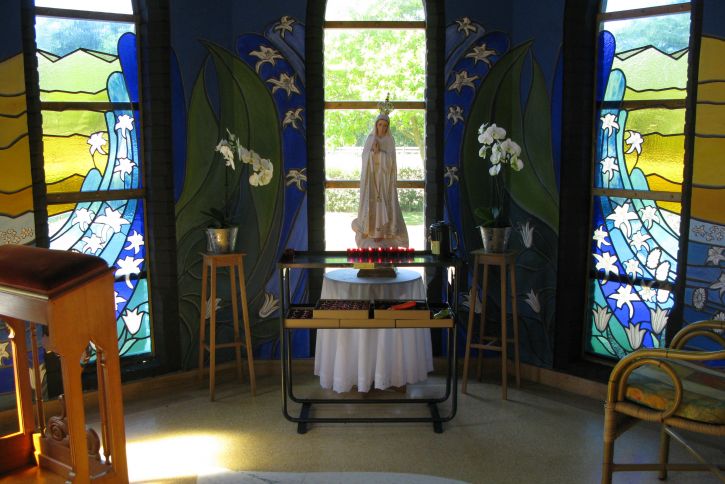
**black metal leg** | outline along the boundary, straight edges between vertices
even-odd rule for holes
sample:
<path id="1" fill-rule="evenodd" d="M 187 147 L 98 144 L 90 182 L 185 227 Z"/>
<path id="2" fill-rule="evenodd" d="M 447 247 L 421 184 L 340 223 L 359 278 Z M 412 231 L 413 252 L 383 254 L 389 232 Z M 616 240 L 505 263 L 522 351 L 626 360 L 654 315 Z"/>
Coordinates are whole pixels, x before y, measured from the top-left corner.
<path id="1" fill-rule="evenodd" d="M 308 426 L 307 420 L 309 416 L 311 405 L 310 403 L 303 403 L 301 408 L 298 425 L 297 432 L 299 434 L 305 434 L 307 431 L 307 424 Z"/>
<path id="2" fill-rule="evenodd" d="M 435 403 L 430 403 L 429 408 L 433 421 L 432 421 L 435 434 L 436 433 L 442 433 L 443 429 L 442 424 L 437 406 Z"/>

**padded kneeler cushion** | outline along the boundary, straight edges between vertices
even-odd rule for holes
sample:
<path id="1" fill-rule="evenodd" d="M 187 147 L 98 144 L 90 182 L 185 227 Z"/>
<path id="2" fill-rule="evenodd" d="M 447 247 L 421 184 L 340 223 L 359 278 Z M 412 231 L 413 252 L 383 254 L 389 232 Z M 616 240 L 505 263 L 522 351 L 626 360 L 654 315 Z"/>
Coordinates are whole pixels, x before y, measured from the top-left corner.
<path id="1" fill-rule="evenodd" d="M 51 297 L 56 296 L 87 281 L 110 271 L 106 261 L 99 257 L 72 252 L 18 245 L 1 245 L 0 250 L 0 286 L 26 291 Z"/>

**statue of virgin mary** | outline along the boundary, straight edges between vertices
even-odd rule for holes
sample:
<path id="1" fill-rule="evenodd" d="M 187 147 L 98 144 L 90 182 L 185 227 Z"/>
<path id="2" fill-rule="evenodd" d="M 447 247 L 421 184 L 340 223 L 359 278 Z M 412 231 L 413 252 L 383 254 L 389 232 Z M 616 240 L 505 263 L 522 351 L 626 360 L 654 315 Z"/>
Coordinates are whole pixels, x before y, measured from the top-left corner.
<path id="1" fill-rule="evenodd" d="M 357 217 L 351 224 L 358 247 L 408 247 L 409 243 L 407 229 L 399 203 L 396 184 L 397 174 L 395 143 L 389 129 L 389 114 L 393 107 L 388 97 L 384 103 L 379 103 L 380 113 L 377 117 L 372 132 L 368 135 L 363 149 L 360 188 L 360 201 Z"/>

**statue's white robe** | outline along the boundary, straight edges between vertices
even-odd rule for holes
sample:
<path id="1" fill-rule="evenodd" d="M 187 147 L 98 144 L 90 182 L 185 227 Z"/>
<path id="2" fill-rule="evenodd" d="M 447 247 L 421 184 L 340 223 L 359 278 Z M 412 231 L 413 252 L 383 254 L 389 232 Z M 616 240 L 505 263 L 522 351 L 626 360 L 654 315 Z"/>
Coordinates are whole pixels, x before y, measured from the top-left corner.
<path id="1" fill-rule="evenodd" d="M 395 146 L 392 136 L 388 134 L 380 139 L 373 132 L 368 136 L 363 150 L 360 189 L 360 201 L 357 218 L 352 221 L 352 228 L 355 233 L 355 239 L 358 247 L 408 247 L 409 243 L 407 229 L 399 203 L 396 185 L 397 177 L 397 170 Z M 372 149 L 373 143 L 377 140 L 381 150 L 375 154 Z"/>

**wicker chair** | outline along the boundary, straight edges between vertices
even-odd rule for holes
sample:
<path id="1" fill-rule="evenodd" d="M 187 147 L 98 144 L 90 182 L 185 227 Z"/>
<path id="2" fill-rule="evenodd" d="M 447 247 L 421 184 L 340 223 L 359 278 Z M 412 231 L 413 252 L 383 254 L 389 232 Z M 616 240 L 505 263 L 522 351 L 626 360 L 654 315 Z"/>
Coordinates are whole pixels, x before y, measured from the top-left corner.
<path id="1" fill-rule="evenodd" d="M 668 470 L 691 471 L 709 471 L 725 483 L 725 466 L 708 463 L 673 430 L 678 429 L 725 438 L 725 371 L 703 363 L 718 360 L 725 361 L 725 321 L 705 321 L 688 325 L 675 335 L 669 349 L 645 349 L 636 351 L 619 361 L 612 371 L 609 381 L 605 409 L 602 483 L 610 483 L 614 471 L 630 471 L 659 470 L 659 479 L 666 479 Z M 661 422 L 659 463 L 614 463 L 614 441 L 639 420 Z M 669 445 L 671 437 L 681 443 L 699 462 L 686 464 L 668 463 Z M 706 337 L 718 343 L 723 349 L 716 351 L 689 351 L 682 348 L 694 337 Z"/>

